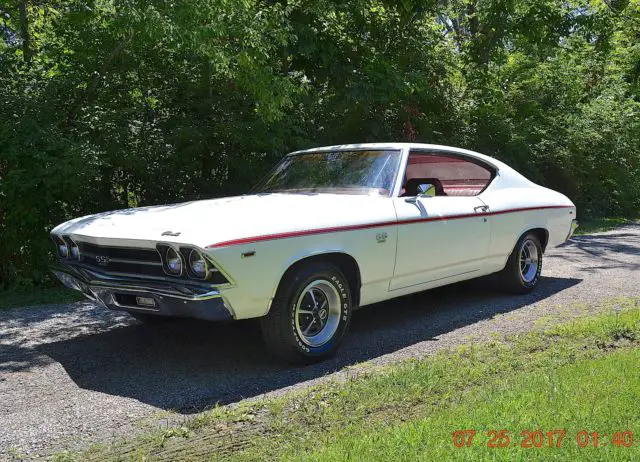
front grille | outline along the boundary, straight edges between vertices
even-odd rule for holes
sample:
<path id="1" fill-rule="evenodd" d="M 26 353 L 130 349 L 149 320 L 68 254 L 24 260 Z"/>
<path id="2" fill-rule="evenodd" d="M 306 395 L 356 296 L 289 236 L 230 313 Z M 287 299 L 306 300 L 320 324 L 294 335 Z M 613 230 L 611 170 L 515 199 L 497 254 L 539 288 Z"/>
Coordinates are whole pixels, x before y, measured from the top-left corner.
<path id="1" fill-rule="evenodd" d="M 80 262 L 99 271 L 108 272 L 159 277 L 166 276 L 162 266 L 162 262 L 160 254 L 154 249 L 146 249 L 121 247 L 103 246 L 82 242 L 77 242 L 80 253 Z"/>
<path id="2" fill-rule="evenodd" d="M 120 247 L 102 246 L 97 245 L 84 242 L 78 242 L 77 244 L 81 252 L 82 253 L 94 256 L 101 255 L 116 259 L 123 259 L 145 261 L 159 263 L 161 263 L 161 259 L 159 254 L 156 249 L 152 249 Z"/>

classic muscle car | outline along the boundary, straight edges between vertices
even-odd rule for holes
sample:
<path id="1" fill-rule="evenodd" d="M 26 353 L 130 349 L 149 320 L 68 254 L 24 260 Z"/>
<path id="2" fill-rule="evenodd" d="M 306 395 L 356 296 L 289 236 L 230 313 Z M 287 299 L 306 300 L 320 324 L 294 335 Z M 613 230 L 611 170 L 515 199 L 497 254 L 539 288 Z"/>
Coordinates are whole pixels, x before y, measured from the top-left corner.
<path id="1" fill-rule="evenodd" d="M 266 343 L 277 355 L 291 362 L 312 362 L 334 353 L 346 333 L 353 309 L 399 296 L 494 273 L 507 291 L 522 294 L 534 289 L 540 280 L 544 251 L 568 240 L 577 226 L 575 205 L 564 195 L 531 182 L 504 163 L 473 151 L 444 146 L 406 143 L 337 145 L 288 154 L 260 184 L 243 196 L 101 213 L 65 222 L 51 231 L 60 262 L 52 269 L 66 286 L 77 290 L 106 308 L 125 311 L 145 323 L 173 317 L 190 317 L 211 320 L 259 318 Z"/>

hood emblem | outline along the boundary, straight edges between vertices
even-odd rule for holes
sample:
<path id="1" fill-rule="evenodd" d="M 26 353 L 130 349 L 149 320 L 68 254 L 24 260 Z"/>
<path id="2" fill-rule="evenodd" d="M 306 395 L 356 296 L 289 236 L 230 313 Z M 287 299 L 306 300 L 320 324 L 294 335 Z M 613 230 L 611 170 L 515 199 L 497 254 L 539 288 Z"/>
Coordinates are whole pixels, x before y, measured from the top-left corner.
<path id="1" fill-rule="evenodd" d="M 169 236 L 176 237 L 180 235 L 182 233 L 180 232 L 173 232 L 169 230 L 164 232 L 160 235 L 165 236 Z"/>

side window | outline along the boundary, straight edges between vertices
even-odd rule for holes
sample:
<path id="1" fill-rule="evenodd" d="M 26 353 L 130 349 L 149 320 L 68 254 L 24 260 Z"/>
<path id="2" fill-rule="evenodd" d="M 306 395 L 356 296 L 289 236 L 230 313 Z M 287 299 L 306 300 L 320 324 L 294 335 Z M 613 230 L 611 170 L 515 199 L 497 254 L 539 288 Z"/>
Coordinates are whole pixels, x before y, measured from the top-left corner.
<path id="1" fill-rule="evenodd" d="M 464 157 L 447 153 L 429 152 L 413 152 L 409 155 L 403 187 L 403 196 L 413 196 L 417 195 L 416 185 L 423 183 L 429 183 L 435 186 L 437 196 L 475 196 L 485 189 L 494 177 L 494 172 L 491 168 L 469 160 Z"/>

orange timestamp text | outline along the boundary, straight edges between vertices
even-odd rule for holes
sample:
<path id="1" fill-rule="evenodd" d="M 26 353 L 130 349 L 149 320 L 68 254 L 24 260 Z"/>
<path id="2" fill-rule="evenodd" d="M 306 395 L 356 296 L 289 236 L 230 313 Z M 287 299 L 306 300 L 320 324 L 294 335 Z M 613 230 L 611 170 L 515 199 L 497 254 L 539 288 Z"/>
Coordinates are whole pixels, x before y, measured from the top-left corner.
<path id="1" fill-rule="evenodd" d="M 633 432 L 629 430 L 606 433 L 594 431 L 581 430 L 567 439 L 567 431 L 563 429 L 555 429 L 547 431 L 539 430 L 524 430 L 520 432 L 512 433 L 505 429 L 492 429 L 485 432 L 479 432 L 473 429 L 465 429 L 453 431 L 453 443 L 456 448 L 471 447 L 475 438 L 478 445 L 478 435 L 482 436 L 483 445 L 486 436 L 486 446 L 490 448 L 505 448 L 509 447 L 536 448 L 548 447 L 553 448 L 559 448 L 571 440 L 571 444 L 575 444 L 580 448 L 593 447 L 597 448 L 610 445 L 618 447 L 631 447 L 634 443 Z"/>

